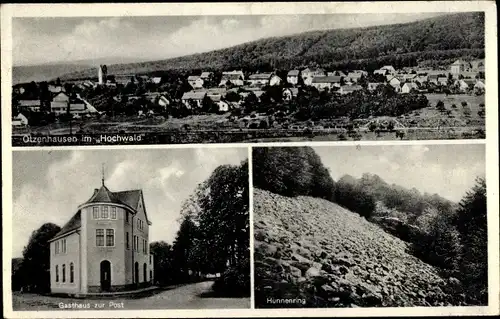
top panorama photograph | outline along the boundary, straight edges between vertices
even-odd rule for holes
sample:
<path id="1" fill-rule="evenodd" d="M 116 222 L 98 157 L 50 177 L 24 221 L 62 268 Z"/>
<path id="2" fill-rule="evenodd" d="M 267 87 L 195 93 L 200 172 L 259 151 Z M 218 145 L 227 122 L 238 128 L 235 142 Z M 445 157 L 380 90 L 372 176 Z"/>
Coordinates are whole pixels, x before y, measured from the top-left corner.
<path id="1" fill-rule="evenodd" d="M 15 17 L 12 21 L 12 146 L 76 145 L 296 142 L 301 141 L 485 139 L 485 12 L 443 13 L 335 14 L 195 16 L 49 17 Z"/>

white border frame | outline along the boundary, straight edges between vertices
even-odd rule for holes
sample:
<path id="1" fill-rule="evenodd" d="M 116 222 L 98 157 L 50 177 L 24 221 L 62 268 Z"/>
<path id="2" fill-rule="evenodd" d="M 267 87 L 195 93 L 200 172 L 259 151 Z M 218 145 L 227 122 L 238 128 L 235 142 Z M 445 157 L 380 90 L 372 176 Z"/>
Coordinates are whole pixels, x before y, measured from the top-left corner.
<path id="1" fill-rule="evenodd" d="M 485 103 L 487 107 L 486 128 L 487 140 L 393 141 L 386 142 L 362 141 L 320 142 L 289 142 L 287 146 L 312 145 L 316 146 L 363 145 L 480 144 L 486 144 L 486 152 L 488 211 L 489 307 L 417 307 L 395 308 L 317 309 L 252 309 L 232 310 L 228 309 L 206 310 L 119 310 L 81 311 L 77 310 L 37 311 L 13 311 L 11 293 L 11 256 L 12 224 L 11 215 L 6 213 L 2 214 L 3 226 L 3 268 L 4 316 L 8 318 L 93 318 L 113 317 L 118 318 L 134 318 L 139 316 L 154 317 L 234 317 L 289 316 L 293 317 L 306 316 L 398 316 L 410 315 L 415 316 L 440 315 L 491 315 L 499 313 L 499 232 L 498 213 L 499 209 L 498 178 L 498 90 L 496 27 L 496 4 L 491 1 L 455 1 L 417 2 L 386 2 L 328 3 L 222 3 L 116 4 L 40 4 L 2 5 L 1 33 L 2 101 L 2 164 L 3 172 L 9 172 L 2 175 L 3 187 L 3 212 L 10 212 L 12 203 L 12 159 L 11 152 L 19 150 L 36 151 L 40 147 L 11 147 L 11 118 L 12 34 L 11 17 L 23 17 L 46 16 L 58 17 L 67 16 L 132 16 L 185 15 L 313 14 L 342 13 L 395 13 L 485 11 L 486 64 L 487 74 Z M 249 151 L 249 180 L 252 184 L 251 170 L 251 146 L 277 146 L 281 143 L 254 143 L 252 144 L 215 144 L 106 146 L 107 149 L 199 148 L 247 147 Z M 104 149 L 100 146 L 60 146 L 56 147 L 43 147 L 44 150 L 85 149 Z M 252 192 L 250 188 L 250 218 L 252 235 L 249 243 L 253 246 Z M 253 289 L 253 248 L 251 252 L 251 276 Z M 252 308 L 254 298 L 252 289 Z"/>

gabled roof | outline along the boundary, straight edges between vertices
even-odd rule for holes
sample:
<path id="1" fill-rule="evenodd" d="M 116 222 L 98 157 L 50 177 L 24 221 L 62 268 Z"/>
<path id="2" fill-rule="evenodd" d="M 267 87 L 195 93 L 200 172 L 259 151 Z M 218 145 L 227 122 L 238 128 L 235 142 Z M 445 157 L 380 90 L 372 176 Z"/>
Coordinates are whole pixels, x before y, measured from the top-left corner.
<path id="1" fill-rule="evenodd" d="M 353 72 L 349 72 L 347 76 L 349 78 L 361 78 L 362 74 L 363 73 Z"/>
<path id="2" fill-rule="evenodd" d="M 312 83 L 340 83 L 341 81 L 341 76 L 317 76 L 319 77 L 315 77 L 312 79 Z"/>
<path id="3" fill-rule="evenodd" d="M 201 72 L 203 73 L 199 76 L 202 78 L 207 78 L 211 76 L 212 72 Z"/>
<path id="4" fill-rule="evenodd" d="M 290 70 L 287 75 L 288 76 L 298 76 L 300 72 L 299 70 Z"/>
<path id="5" fill-rule="evenodd" d="M 272 75 L 272 73 L 260 73 L 256 74 L 253 74 L 249 76 L 249 79 L 252 80 L 269 80 Z"/>
<path id="6" fill-rule="evenodd" d="M 201 78 L 199 77 L 201 76 L 192 76 L 194 75 L 188 77 L 188 81 L 195 81 Z"/>
<path id="7" fill-rule="evenodd" d="M 79 229 L 81 226 L 81 212 L 79 209 L 72 217 L 62 228 L 51 240 L 55 239 L 74 230 Z"/>
<path id="8" fill-rule="evenodd" d="M 19 100 L 20 107 L 21 106 L 26 106 L 24 107 L 35 106 L 40 106 L 40 100 Z"/>
<path id="9" fill-rule="evenodd" d="M 205 96 L 207 93 L 204 91 L 197 92 L 191 91 L 190 91 L 184 93 L 181 99 L 184 100 L 190 99 L 197 100 L 202 100 Z"/>
<path id="10" fill-rule="evenodd" d="M 227 74 L 223 74 L 221 80 L 238 80 L 243 79 L 241 74 L 237 73 L 229 73 Z"/>

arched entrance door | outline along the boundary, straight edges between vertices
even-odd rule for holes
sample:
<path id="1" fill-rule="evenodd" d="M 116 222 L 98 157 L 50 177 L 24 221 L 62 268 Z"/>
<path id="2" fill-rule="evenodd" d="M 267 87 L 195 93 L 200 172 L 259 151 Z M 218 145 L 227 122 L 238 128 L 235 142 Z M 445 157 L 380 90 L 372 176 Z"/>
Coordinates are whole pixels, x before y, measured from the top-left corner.
<path id="1" fill-rule="evenodd" d="M 135 262 L 134 277 L 136 285 L 137 284 L 139 283 L 139 266 L 138 262 Z"/>
<path id="2" fill-rule="evenodd" d="M 103 260 L 100 264 L 100 274 L 101 290 L 104 291 L 109 291 L 111 287 L 111 265 L 109 261 L 105 260 Z"/>
<path id="3" fill-rule="evenodd" d="M 147 265 L 145 262 L 143 265 L 143 281 L 146 282 L 147 282 Z"/>

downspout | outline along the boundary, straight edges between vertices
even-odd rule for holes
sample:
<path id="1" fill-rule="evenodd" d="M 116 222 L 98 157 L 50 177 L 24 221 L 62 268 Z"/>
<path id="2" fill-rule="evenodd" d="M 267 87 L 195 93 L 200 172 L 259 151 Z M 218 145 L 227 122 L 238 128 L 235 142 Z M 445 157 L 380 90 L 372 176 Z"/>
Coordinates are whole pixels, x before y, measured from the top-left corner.
<path id="1" fill-rule="evenodd" d="M 132 230 L 131 233 L 131 239 L 133 240 L 132 247 L 132 265 L 133 283 L 137 285 L 138 283 L 135 282 L 136 275 L 135 272 L 135 270 L 136 272 L 134 259 L 135 255 L 135 247 L 134 228 L 134 224 L 133 219 L 134 221 L 134 216 L 135 215 L 131 214 L 131 220 L 130 218 Z M 127 213 L 128 215 L 128 212 Z"/>
<path id="2" fill-rule="evenodd" d="M 77 231 L 77 232 L 79 239 L 79 254 L 78 258 L 79 258 L 78 262 L 79 278 L 78 292 L 79 294 L 81 293 L 82 279 L 82 261 L 81 263 L 82 258 L 81 257 L 82 253 L 81 236 L 80 231 Z"/>

